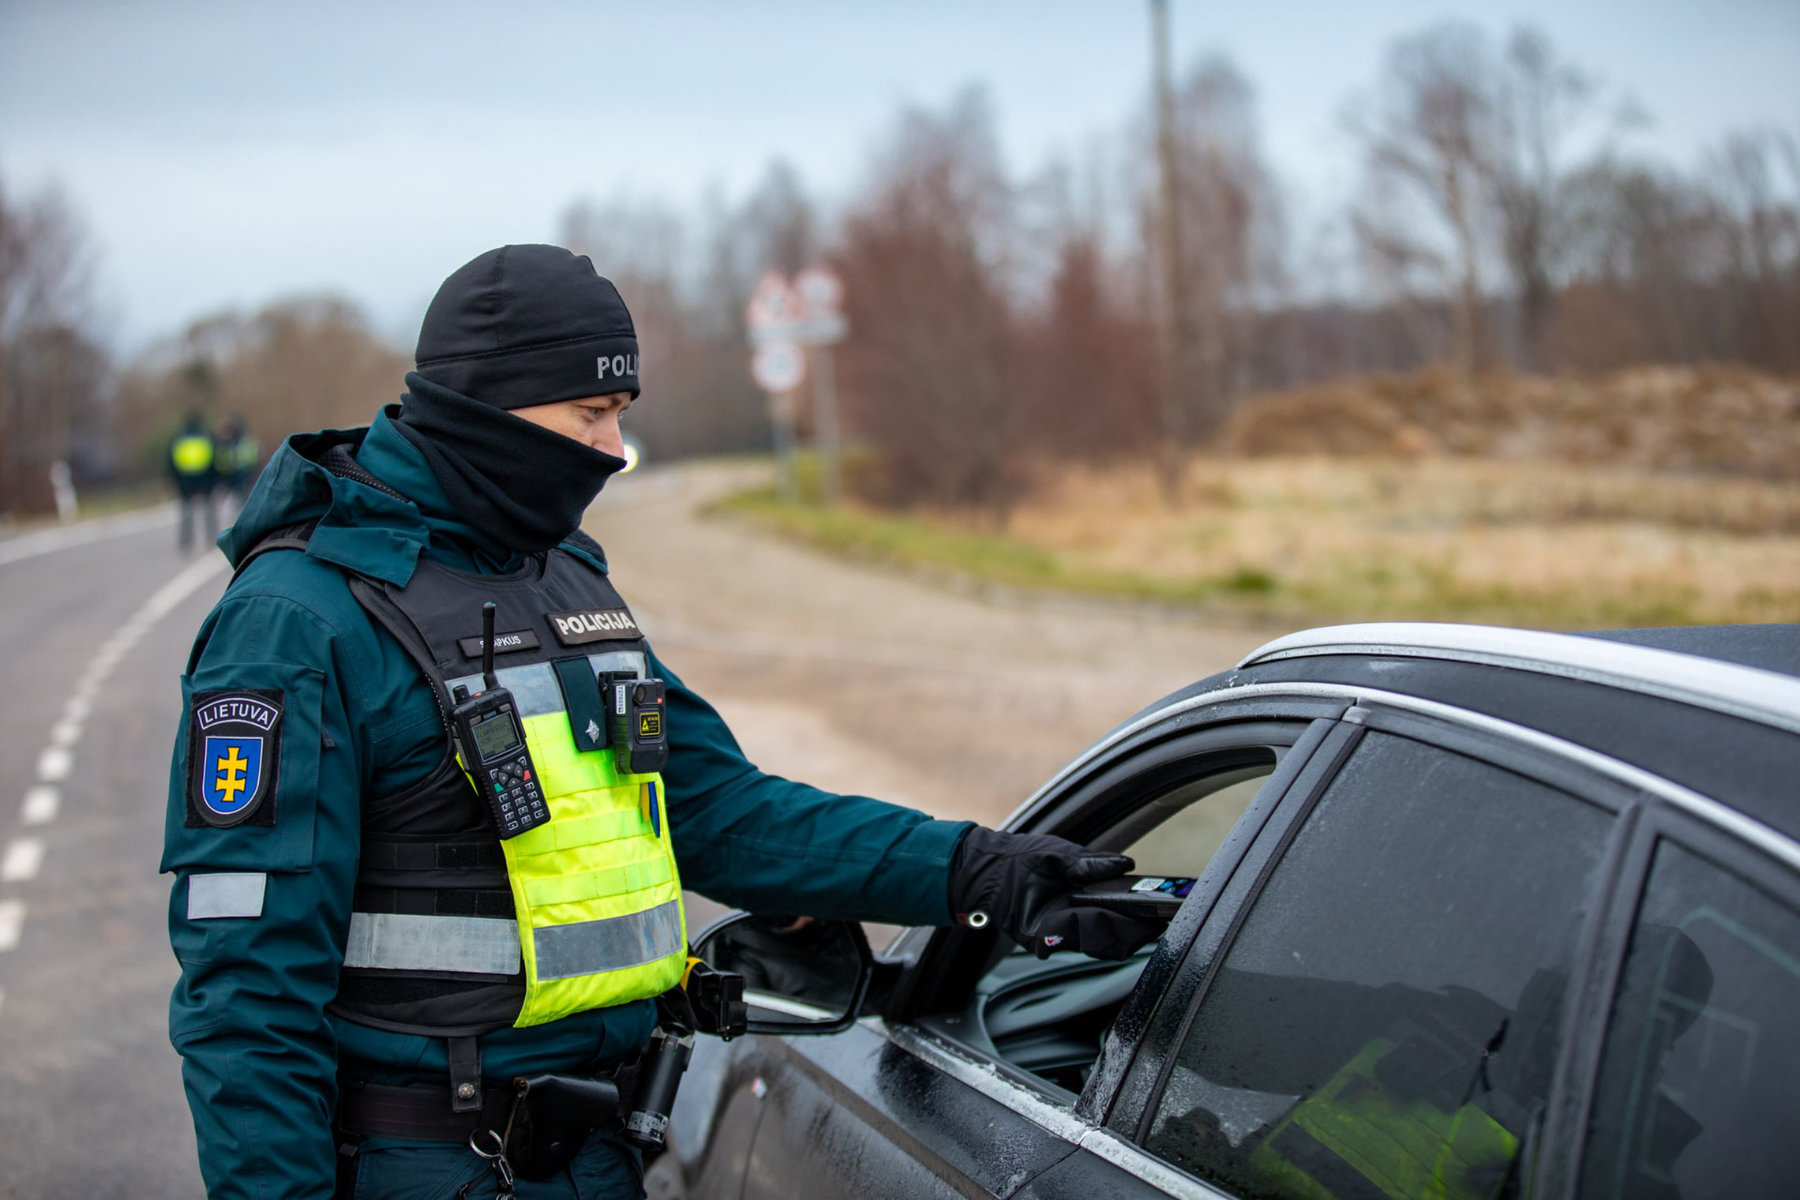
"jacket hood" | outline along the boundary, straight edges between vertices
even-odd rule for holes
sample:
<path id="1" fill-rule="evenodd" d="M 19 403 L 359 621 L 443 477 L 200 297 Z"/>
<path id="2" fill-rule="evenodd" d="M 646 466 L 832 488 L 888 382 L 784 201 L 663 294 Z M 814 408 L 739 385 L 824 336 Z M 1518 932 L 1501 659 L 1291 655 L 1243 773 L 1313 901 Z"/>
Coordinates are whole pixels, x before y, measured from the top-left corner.
<path id="1" fill-rule="evenodd" d="M 268 535 L 290 527 L 310 523 L 315 527 L 308 544 L 308 554 L 402 586 L 410 579 L 418 556 L 431 539 L 431 526 L 420 506 L 443 498 L 420 457 L 402 439 L 384 413 L 369 427 L 290 435 L 273 455 L 235 523 L 218 538 L 218 545 L 234 568 Z M 345 457 L 360 458 L 369 442 L 372 450 L 392 442 L 406 448 L 396 461 L 403 467 L 408 457 L 416 462 L 416 471 L 398 470 L 384 461 L 385 475 L 370 483 L 341 474 Z M 332 457 L 338 458 L 338 472 L 325 464 Z"/>
<path id="2" fill-rule="evenodd" d="M 304 523 L 315 526 L 306 546 L 308 555 L 399 586 L 409 582 L 421 553 L 427 550 L 459 569 L 506 573 L 520 566 L 524 557 L 502 547 L 467 524 L 456 511 L 423 455 L 394 425 L 399 405 L 385 408 L 369 426 L 292 435 L 277 449 L 255 486 L 236 522 L 219 536 L 218 545 L 235 569 L 266 536 Z M 578 531 L 562 545 L 606 571 L 604 555 L 597 543 Z"/>

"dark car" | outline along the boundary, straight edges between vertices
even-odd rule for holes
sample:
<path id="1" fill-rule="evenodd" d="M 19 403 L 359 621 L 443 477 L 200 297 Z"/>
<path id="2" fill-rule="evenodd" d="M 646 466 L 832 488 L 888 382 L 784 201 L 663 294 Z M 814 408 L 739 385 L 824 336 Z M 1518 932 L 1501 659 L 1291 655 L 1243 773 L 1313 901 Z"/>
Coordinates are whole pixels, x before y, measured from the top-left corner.
<path id="1" fill-rule="evenodd" d="M 729 1044 L 702 1038 L 648 1186 L 652 1196 L 771 1198 L 983 1196 L 1092 1199 L 1158 1195 L 1320 1197 L 1762 1197 L 1800 1192 L 1800 625 L 1655 630 L 1576 636 L 1454 625 L 1345 626 L 1292 635 L 1145 710 L 1085 751 L 1017 812 L 1007 829 L 1053 833 L 1135 857 L 1138 893 L 1173 912 L 1161 941 L 1125 962 L 1025 954 L 983 928 L 907 929 L 866 972 L 855 926 L 744 917 L 716 928 L 700 949 L 749 974 L 757 1026 Z M 801 1036 L 799 1026 L 841 1013 L 862 980 L 861 1019 L 831 1036 Z"/>

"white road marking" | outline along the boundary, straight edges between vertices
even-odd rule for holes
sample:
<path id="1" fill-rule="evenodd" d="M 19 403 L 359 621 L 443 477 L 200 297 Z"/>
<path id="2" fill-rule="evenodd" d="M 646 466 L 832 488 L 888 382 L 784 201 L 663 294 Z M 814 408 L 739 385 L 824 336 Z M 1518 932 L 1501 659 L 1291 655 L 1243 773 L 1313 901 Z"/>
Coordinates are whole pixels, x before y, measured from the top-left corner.
<path id="1" fill-rule="evenodd" d="M 103 644 L 86 668 L 37 762 L 38 784 L 28 790 L 21 815 L 25 825 L 45 825 L 53 821 L 60 807 L 60 794 L 54 785 L 67 777 L 73 765 L 71 747 L 79 741 L 82 725 L 91 714 L 94 697 L 120 659 L 164 616 L 228 566 L 223 557 L 209 554 L 186 567 L 152 594 Z M 94 523 L 105 531 L 57 530 L 0 544 L 0 564 L 82 542 L 135 531 L 166 520 L 168 513 L 160 513 L 151 521 L 138 514 L 134 522 Z M 42 866 L 45 844 L 38 837 L 19 837 L 10 842 L 0 860 L 0 882 L 26 882 L 36 877 Z M 18 946 L 27 909 L 21 900 L 0 900 L 0 951 L 12 950 Z"/>
<path id="2" fill-rule="evenodd" d="M 132 534 L 175 523 L 175 506 L 171 503 L 148 510 L 31 533 L 0 541 L 0 566 L 79 545 Z"/>
<path id="3" fill-rule="evenodd" d="M 41 866 L 44 855 L 44 844 L 39 838 L 18 838 L 8 844 L 4 856 L 0 858 L 0 882 L 24 882 L 35 878 Z"/>
<path id="4" fill-rule="evenodd" d="M 69 751 L 61 747 L 52 746 L 45 749 L 40 755 L 37 768 L 38 779 L 45 782 L 59 782 L 66 778 L 72 765 L 72 758 Z"/>
<path id="5" fill-rule="evenodd" d="M 32 788 L 27 792 L 22 812 L 23 822 L 27 825 L 37 825 L 46 824 L 53 820 L 59 810 L 60 798 L 56 788 L 46 784 L 40 784 Z"/>

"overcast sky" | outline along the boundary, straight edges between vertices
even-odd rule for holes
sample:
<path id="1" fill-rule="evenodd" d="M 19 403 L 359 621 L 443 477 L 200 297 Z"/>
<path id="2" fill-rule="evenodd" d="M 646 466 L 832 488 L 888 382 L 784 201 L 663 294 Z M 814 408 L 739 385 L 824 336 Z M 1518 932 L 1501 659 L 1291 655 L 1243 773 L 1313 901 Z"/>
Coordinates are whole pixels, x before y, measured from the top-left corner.
<path id="1" fill-rule="evenodd" d="M 710 187 L 740 198 L 777 154 L 795 164 L 809 188 L 830 202 L 854 192 L 874 144 L 906 103 L 940 106 L 971 81 L 989 86 L 1010 170 L 1021 175 L 1124 130 L 1150 77 L 1145 0 L 917 0 L 812 2 L 460 3 L 47 0 L 0 0 L 0 178 L 12 199 L 57 182 L 85 216 L 99 252 L 99 282 L 118 348 L 129 351 L 205 312 L 307 290 L 335 290 L 363 304 L 382 332 L 407 345 L 434 286 L 458 264 L 497 243 L 553 239 L 560 213 L 574 198 L 655 197 L 693 208 Z M 1226 52 L 1257 87 L 1265 154 L 1305 214 L 1329 211 L 1354 177 L 1339 118 L 1347 98 L 1372 84 L 1387 44 L 1447 16 L 1468 17 L 1497 35 L 1530 21 L 1617 94 L 1632 95 L 1656 122 L 1636 144 L 1690 170 L 1727 130 L 1774 123 L 1800 133 L 1800 0 L 1380 0 L 1241 4 L 1171 0 L 1177 67 L 1208 51 Z"/>

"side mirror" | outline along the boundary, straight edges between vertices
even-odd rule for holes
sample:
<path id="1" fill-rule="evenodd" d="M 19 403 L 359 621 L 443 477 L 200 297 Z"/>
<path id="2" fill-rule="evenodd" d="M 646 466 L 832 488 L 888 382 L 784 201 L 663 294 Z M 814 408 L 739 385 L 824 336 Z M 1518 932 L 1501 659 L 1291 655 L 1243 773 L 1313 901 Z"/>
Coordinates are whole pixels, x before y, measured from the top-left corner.
<path id="1" fill-rule="evenodd" d="M 874 971 L 874 960 L 865 933 L 858 923 L 740 913 L 724 918 L 703 931 L 692 952 L 716 969 L 745 977 L 745 999 L 752 1014 L 746 1028 L 750 1034 L 831 1034 L 848 1028 L 860 1014 Z"/>

